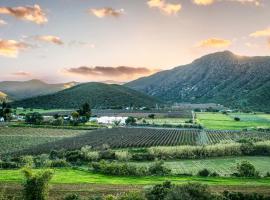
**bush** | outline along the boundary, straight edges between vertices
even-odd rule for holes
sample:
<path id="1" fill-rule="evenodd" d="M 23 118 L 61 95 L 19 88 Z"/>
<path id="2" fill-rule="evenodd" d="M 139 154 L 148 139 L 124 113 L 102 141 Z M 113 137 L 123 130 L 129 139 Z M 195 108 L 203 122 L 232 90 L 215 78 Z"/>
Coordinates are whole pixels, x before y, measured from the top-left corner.
<path id="1" fill-rule="evenodd" d="M 128 161 L 132 158 L 131 154 L 127 151 L 116 151 L 115 154 L 116 159 L 120 161 Z"/>
<path id="2" fill-rule="evenodd" d="M 203 169 L 199 171 L 197 175 L 200 176 L 204 177 L 208 177 L 210 175 L 210 171 L 207 169 Z"/>
<path id="3" fill-rule="evenodd" d="M 266 197 L 262 195 L 255 193 L 248 194 L 244 194 L 240 192 L 231 192 L 225 191 L 223 192 L 224 200 L 269 200 L 269 197 Z"/>
<path id="4" fill-rule="evenodd" d="M 240 118 L 238 117 L 234 117 L 235 122 L 236 121 L 240 121 Z"/>
<path id="5" fill-rule="evenodd" d="M 115 152 L 109 149 L 108 150 L 104 150 L 99 152 L 99 157 L 100 159 L 109 160 L 114 160 L 116 157 Z"/>
<path id="6" fill-rule="evenodd" d="M 49 186 L 48 184 L 51 179 L 53 175 L 52 171 L 50 170 L 41 171 L 35 174 L 33 173 L 31 169 L 26 169 L 26 167 L 23 171 L 24 175 L 26 179 L 24 185 L 24 200 L 47 200 L 48 198 Z"/>
<path id="7" fill-rule="evenodd" d="M 36 113 L 30 113 L 26 114 L 25 118 L 25 122 L 29 124 L 39 125 L 42 124 L 43 120 L 43 116 L 39 113 L 35 112 Z"/>
<path id="8" fill-rule="evenodd" d="M 152 175 L 167 175 L 171 173 L 171 170 L 167 168 L 164 166 L 164 162 L 162 161 L 156 161 L 154 164 L 149 167 L 149 173 Z"/>
<path id="9" fill-rule="evenodd" d="M 139 153 L 133 154 L 131 159 L 134 161 L 153 161 L 155 158 L 155 156 L 150 154 L 151 153 L 145 152 L 147 153 Z"/>
<path id="10" fill-rule="evenodd" d="M 154 187 L 147 191 L 146 192 L 146 196 L 147 200 L 164 200 L 168 193 L 172 187 L 172 186 L 171 182 L 167 181 L 162 184 L 155 185 Z"/>
<path id="11" fill-rule="evenodd" d="M 209 189 L 206 185 L 203 185 L 195 183 L 190 183 L 185 185 L 179 186 L 174 186 L 167 195 L 165 199 L 166 200 L 212 200 L 216 199 L 216 197 L 212 195 Z"/>
<path id="12" fill-rule="evenodd" d="M 128 193 L 127 193 L 119 197 L 118 200 L 146 200 L 143 194 L 139 192 L 130 192 Z"/>
<path id="13" fill-rule="evenodd" d="M 254 166 L 255 165 L 253 165 L 247 161 L 243 161 L 243 162 L 237 165 L 237 173 L 233 175 L 235 175 L 241 177 L 258 177 L 259 175 L 259 174 L 256 170 Z"/>
<path id="14" fill-rule="evenodd" d="M 63 159 L 56 159 L 58 160 L 53 160 L 51 163 L 51 167 L 56 168 L 68 167 L 69 165 L 67 161 Z"/>
<path id="15" fill-rule="evenodd" d="M 147 168 L 143 167 L 136 167 L 136 166 L 125 163 L 109 162 L 103 160 L 99 162 L 93 162 L 91 165 L 91 166 L 95 172 L 97 172 L 109 175 L 136 176 L 141 176 L 148 175 L 148 171 Z"/>
<path id="16" fill-rule="evenodd" d="M 80 196 L 76 194 L 69 194 L 71 195 L 67 195 L 64 199 L 65 200 L 81 200 Z"/>
<path id="17" fill-rule="evenodd" d="M 7 161 L 8 162 L 2 161 L 0 161 L 0 169 L 14 169 L 19 168 L 19 164 L 15 162 L 11 162 Z"/>
<path id="18" fill-rule="evenodd" d="M 213 177 L 219 177 L 220 176 L 217 172 L 213 172 L 208 176 Z"/>
<path id="19" fill-rule="evenodd" d="M 136 123 L 136 119 L 134 117 L 130 116 L 125 120 L 126 125 L 135 125 Z"/>

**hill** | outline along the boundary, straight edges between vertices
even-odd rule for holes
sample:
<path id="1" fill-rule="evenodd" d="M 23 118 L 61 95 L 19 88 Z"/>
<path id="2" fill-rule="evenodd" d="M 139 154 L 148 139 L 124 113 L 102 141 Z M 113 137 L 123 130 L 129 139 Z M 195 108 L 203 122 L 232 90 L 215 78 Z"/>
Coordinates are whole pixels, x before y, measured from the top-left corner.
<path id="1" fill-rule="evenodd" d="M 48 84 L 39 80 L 31 80 L 27 81 L 6 81 L 0 82 L 0 91 L 1 91 L 6 94 L 10 97 L 15 100 L 18 100 L 36 96 L 49 94 L 57 92 L 70 87 L 74 86 L 76 83 L 72 82 L 70 83 L 56 84 Z"/>
<path id="2" fill-rule="evenodd" d="M 187 65 L 177 67 L 171 70 L 163 71 L 147 77 L 141 78 L 126 84 L 129 87 L 169 102 L 214 103 L 219 103 L 227 106 L 245 109 L 250 109 L 260 111 L 270 111 L 270 57 L 252 57 L 238 56 L 228 51 L 223 52 L 218 52 L 204 56 Z"/>
<path id="3" fill-rule="evenodd" d="M 158 100 L 142 93 L 126 87 L 118 85 L 111 84 L 97 83 L 94 82 L 90 83 L 86 83 L 78 85 L 68 89 L 63 90 L 53 94 L 35 97 L 19 101 L 13 103 L 13 106 L 25 107 L 30 108 L 45 108 L 49 109 L 58 108 L 77 108 L 87 101 L 90 104 L 92 108 L 100 108 L 117 107 L 122 106 L 124 107 L 133 105 L 134 106 L 148 106 L 150 107 L 155 106 L 156 103 L 160 103 Z"/>
<path id="4" fill-rule="evenodd" d="M 6 96 L 8 95 L 0 91 L 0 102 L 7 101 L 9 100 L 8 96 Z"/>

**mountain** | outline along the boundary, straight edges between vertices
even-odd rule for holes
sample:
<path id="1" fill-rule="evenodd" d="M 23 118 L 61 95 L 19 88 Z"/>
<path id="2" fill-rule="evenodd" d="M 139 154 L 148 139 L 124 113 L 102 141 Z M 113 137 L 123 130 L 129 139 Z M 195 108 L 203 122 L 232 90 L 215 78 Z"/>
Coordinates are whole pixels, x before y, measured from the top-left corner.
<path id="1" fill-rule="evenodd" d="M 48 84 L 43 82 L 39 80 L 30 80 L 28 81 L 6 81 L 0 82 L 0 91 L 4 92 L 6 94 L 10 97 L 15 100 L 18 100 L 36 96 L 50 94 L 50 93 L 54 93 L 73 86 L 77 84 L 74 82 L 59 84 Z"/>
<path id="2" fill-rule="evenodd" d="M 250 109 L 260 111 L 270 111 L 270 57 L 254 57 L 238 56 L 228 51 L 227 51 L 210 54 L 202 57 L 187 65 L 177 67 L 171 70 L 163 71 L 147 77 L 141 78 L 126 84 L 129 87 L 169 102 L 214 103 L 218 103 L 235 108 Z"/>
<path id="3" fill-rule="evenodd" d="M 71 88 L 63 90 L 53 94 L 35 97 L 15 102 L 13 104 L 14 107 L 39 108 L 46 108 L 50 109 L 55 108 L 77 108 L 86 102 L 90 104 L 92 108 L 105 108 L 109 107 L 130 106 L 147 106 L 151 107 L 160 102 L 154 98 L 129 88 L 119 85 L 92 82 L 90 83 L 86 83 L 80 84 Z"/>

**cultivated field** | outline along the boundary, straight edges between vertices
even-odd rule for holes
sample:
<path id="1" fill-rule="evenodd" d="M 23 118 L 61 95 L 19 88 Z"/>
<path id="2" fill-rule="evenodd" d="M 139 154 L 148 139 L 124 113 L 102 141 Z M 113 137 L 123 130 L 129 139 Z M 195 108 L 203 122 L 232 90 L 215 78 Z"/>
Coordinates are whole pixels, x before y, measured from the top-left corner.
<path id="1" fill-rule="evenodd" d="M 0 154 L 7 153 L 20 150 L 34 146 L 63 139 L 63 138 L 72 137 L 78 135 L 85 132 L 86 131 L 77 130 L 73 130 L 53 129 L 37 128 L 15 127 L 0 127 Z"/>
<path id="2" fill-rule="evenodd" d="M 227 115 L 220 113 L 196 113 L 197 118 L 197 122 L 203 125 L 203 127 L 207 129 L 218 130 L 240 130 L 248 128 L 257 128 L 261 127 L 268 128 L 270 127 L 270 115 L 266 114 L 258 114 L 238 113 L 232 113 Z M 236 121 L 235 122 L 234 117 L 239 117 L 241 121 Z"/>
<path id="3" fill-rule="evenodd" d="M 236 167 L 237 163 L 241 163 L 241 161 L 248 161 L 254 165 L 256 169 L 260 172 L 260 174 L 264 175 L 268 172 L 270 172 L 269 166 L 270 162 L 270 157 L 260 156 L 252 156 L 254 157 L 248 156 L 241 156 L 243 157 L 214 158 L 202 159 L 190 160 L 168 161 L 164 162 L 164 165 L 170 169 L 171 169 L 174 174 L 191 174 L 196 175 L 200 170 L 207 169 L 211 171 L 212 172 L 217 172 L 219 175 L 224 176 L 229 176 L 234 172 L 236 171 Z M 133 164 L 140 166 L 149 166 L 153 163 L 151 162 L 130 162 Z"/>
<path id="4" fill-rule="evenodd" d="M 114 128 L 110 129 L 100 129 L 82 134 L 73 137 L 63 138 L 60 140 L 32 147 L 24 151 L 24 153 L 32 153 L 36 154 L 43 153 L 47 153 L 54 149 L 79 149 L 84 146 L 100 147 L 104 144 L 108 144 L 112 148 L 123 148 L 140 147 L 163 146 L 192 145 L 201 145 L 214 144 L 222 142 L 228 142 L 237 141 L 244 138 L 253 138 L 257 140 L 270 140 L 270 133 L 254 132 L 230 131 L 226 131 L 216 130 L 218 131 L 208 130 L 207 131 L 196 129 L 191 129 L 147 128 Z M 77 133 L 83 133 L 81 132 L 74 132 Z M 73 133 L 72 131 L 69 133 Z"/>

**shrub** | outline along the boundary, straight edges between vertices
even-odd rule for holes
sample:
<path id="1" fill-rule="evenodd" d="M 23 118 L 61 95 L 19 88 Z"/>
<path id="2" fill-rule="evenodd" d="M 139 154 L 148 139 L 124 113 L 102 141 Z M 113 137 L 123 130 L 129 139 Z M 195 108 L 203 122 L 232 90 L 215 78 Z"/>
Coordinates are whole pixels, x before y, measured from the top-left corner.
<path id="1" fill-rule="evenodd" d="M 131 159 L 134 161 L 153 161 L 155 158 L 155 156 L 150 154 L 151 153 L 145 152 L 147 153 L 139 153 L 133 154 Z"/>
<path id="2" fill-rule="evenodd" d="M 53 160 L 51 163 L 51 167 L 56 168 L 68 167 L 69 165 L 67 161 L 63 159 L 56 159 L 58 160 Z"/>
<path id="3" fill-rule="evenodd" d="M 171 190 L 172 186 L 171 182 L 167 181 L 162 184 L 158 184 L 154 186 L 154 187 L 147 191 L 146 192 L 146 196 L 147 200 L 164 200 L 170 190 Z"/>
<path id="4" fill-rule="evenodd" d="M 207 169 L 203 169 L 199 171 L 197 175 L 200 176 L 204 177 L 208 177 L 210 175 L 210 171 Z"/>
<path id="5" fill-rule="evenodd" d="M 51 162 L 53 162 L 49 159 L 49 155 L 45 154 L 40 154 L 42 155 L 37 156 L 34 158 L 34 162 L 36 167 L 49 167 L 51 166 Z"/>
<path id="6" fill-rule="evenodd" d="M 148 174 L 147 168 L 143 167 L 136 167 L 136 166 L 125 163 L 109 162 L 103 160 L 99 162 L 93 162 L 91 165 L 91 166 L 95 172 L 97 172 L 109 175 L 114 175 L 131 176 L 143 176 Z"/>
<path id="7" fill-rule="evenodd" d="M 23 167 L 31 168 L 34 167 L 34 161 L 33 156 L 28 155 L 26 156 L 22 156 L 20 159 L 20 165 Z"/>
<path id="8" fill-rule="evenodd" d="M 167 175 L 171 173 L 171 170 L 167 168 L 164 166 L 164 162 L 162 161 L 156 161 L 154 164 L 149 167 L 149 173 L 152 175 Z"/>
<path id="9" fill-rule="evenodd" d="M 2 161 L 0 161 L 0 168 L 3 169 L 14 169 L 19 168 L 19 164 L 15 162 L 11 162 L 7 161 L 8 162 Z"/>
<path id="10" fill-rule="evenodd" d="M 71 195 L 67 195 L 64 199 L 65 200 L 81 200 L 80 196 L 76 194 L 69 194 Z"/>
<path id="11" fill-rule="evenodd" d="M 212 195 L 209 189 L 206 185 L 203 185 L 195 183 L 190 183 L 185 185 L 179 186 L 174 186 L 168 193 L 165 199 L 166 200 L 212 200 L 216 199 L 216 197 Z"/>
<path id="12" fill-rule="evenodd" d="M 266 197 L 262 195 L 256 193 L 244 194 L 240 192 L 232 192 L 224 191 L 223 194 L 224 200 L 269 200 L 269 197 Z"/>
<path id="13" fill-rule="evenodd" d="M 125 120 L 126 125 L 135 125 L 136 123 L 136 119 L 134 117 L 130 116 Z"/>
<path id="14" fill-rule="evenodd" d="M 116 151 L 115 154 L 116 159 L 122 161 L 127 161 L 131 159 L 132 158 L 131 154 L 127 151 Z"/>
<path id="15" fill-rule="evenodd" d="M 43 116 L 39 113 L 35 112 L 36 113 L 30 113 L 26 114 L 25 118 L 25 122 L 29 124 L 39 125 L 42 124 L 43 120 Z"/>
<path id="16" fill-rule="evenodd" d="M 247 161 L 243 161 L 243 162 L 237 165 L 237 173 L 234 175 L 241 177 L 258 177 L 259 175 L 259 174 L 256 170 L 254 166 L 255 165 L 253 165 Z"/>
<path id="17" fill-rule="evenodd" d="M 119 197 L 118 200 L 146 200 L 143 194 L 144 193 L 136 192 L 129 192 Z"/>
<path id="18" fill-rule="evenodd" d="M 214 177 L 219 177 L 220 175 L 216 172 L 212 172 L 212 174 L 211 172 L 209 176 Z"/>
<path id="19" fill-rule="evenodd" d="M 150 114 L 149 113 L 148 118 L 153 119 L 155 118 L 155 114 Z"/>
<path id="20" fill-rule="evenodd" d="M 240 118 L 238 117 L 234 117 L 235 122 L 236 121 L 240 121 Z"/>
<path id="21" fill-rule="evenodd" d="M 26 179 L 24 185 L 24 200 L 47 200 L 48 198 L 49 185 L 48 184 L 51 179 L 53 175 L 52 171 L 51 170 L 47 170 L 39 172 L 35 174 L 33 173 L 31 169 L 29 169 L 25 168 L 23 171 L 25 178 Z"/>
<path id="22" fill-rule="evenodd" d="M 114 160 L 116 157 L 115 152 L 109 149 L 108 150 L 104 150 L 99 152 L 99 158 L 101 159 L 110 160 Z"/>

